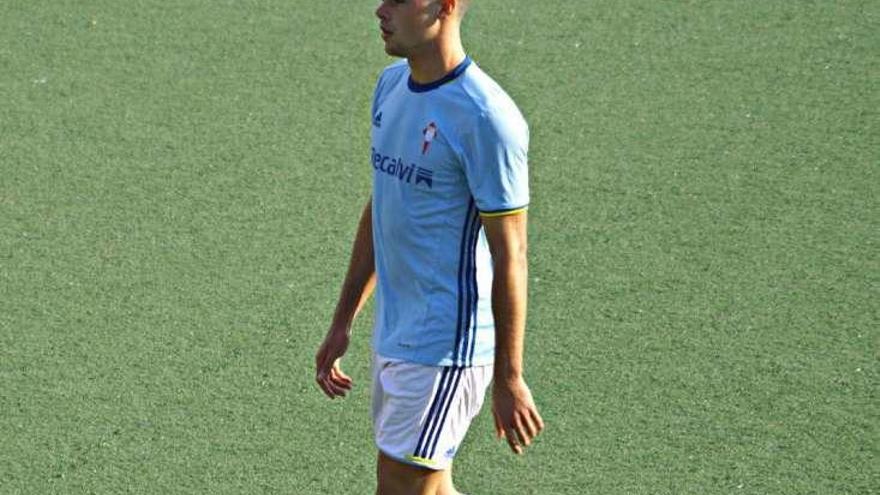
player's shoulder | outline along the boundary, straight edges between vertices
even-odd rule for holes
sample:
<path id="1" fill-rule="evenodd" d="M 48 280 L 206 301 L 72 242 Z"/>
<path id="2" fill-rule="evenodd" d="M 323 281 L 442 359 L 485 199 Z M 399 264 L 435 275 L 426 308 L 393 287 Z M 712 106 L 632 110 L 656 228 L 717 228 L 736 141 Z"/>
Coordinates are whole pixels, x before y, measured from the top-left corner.
<path id="1" fill-rule="evenodd" d="M 400 79 L 408 76 L 409 72 L 409 66 L 406 59 L 400 59 L 391 64 L 390 64 L 383 68 L 379 76 L 378 81 L 380 85 L 384 84 L 393 83 L 400 80 Z"/>
<path id="2" fill-rule="evenodd" d="M 475 63 L 465 73 L 461 83 L 462 90 L 477 112 L 488 114 L 502 114 L 508 112 L 520 113 L 518 107 L 506 91 L 490 76 Z"/>
<path id="3" fill-rule="evenodd" d="M 528 135 L 528 126 L 519 108 L 509 94 L 504 90 L 500 84 L 474 63 L 470 65 L 459 85 L 465 102 L 468 107 L 467 112 L 471 117 L 471 125 L 479 127 L 502 128 L 513 130 L 518 134 Z"/>
<path id="4" fill-rule="evenodd" d="M 373 111 L 385 99 L 393 87 L 399 84 L 402 79 L 406 78 L 409 72 L 409 68 L 405 58 L 386 66 L 380 73 L 374 90 Z"/>

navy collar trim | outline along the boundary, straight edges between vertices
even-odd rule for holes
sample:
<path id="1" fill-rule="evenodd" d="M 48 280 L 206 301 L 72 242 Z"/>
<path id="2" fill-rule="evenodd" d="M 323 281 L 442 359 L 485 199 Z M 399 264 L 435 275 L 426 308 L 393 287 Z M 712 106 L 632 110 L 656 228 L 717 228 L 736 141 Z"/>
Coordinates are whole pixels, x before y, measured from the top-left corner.
<path id="1" fill-rule="evenodd" d="M 411 74 L 408 79 L 408 86 L 411 91 L 418 93 L 430 91 L 454 80 L 460 76 L 468 67 L 472 61 L 469 56 L 466 56 L 464 60 L 450 72 L 438 80 L 424 84 L 419 83 L 413 80 Z"/>

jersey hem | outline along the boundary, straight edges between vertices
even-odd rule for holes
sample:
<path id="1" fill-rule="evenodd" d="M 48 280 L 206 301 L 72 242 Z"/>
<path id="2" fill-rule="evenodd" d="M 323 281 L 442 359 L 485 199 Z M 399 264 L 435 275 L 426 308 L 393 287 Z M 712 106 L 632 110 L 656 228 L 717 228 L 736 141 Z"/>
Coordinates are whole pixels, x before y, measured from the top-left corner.
<path id="1" fill-rule="evenodd" d="M 467 368 L 494 365 L 494 350 L 491 358 L 481 358 L 476 355 L 471 363 L 466 366 L 459 365 L 456 361 L 451 358 L 444 358 L 440 360 L 432 359 L 427 359 L 422 356 L 405 355 L 405 353 L 389 352 L 388 349 L 379 349 L 377 348 L 373 351 L 379 356 L 386 359 L 399 360 L 426 366 L 445 367 L 456 366 L 460 368 Z"/>

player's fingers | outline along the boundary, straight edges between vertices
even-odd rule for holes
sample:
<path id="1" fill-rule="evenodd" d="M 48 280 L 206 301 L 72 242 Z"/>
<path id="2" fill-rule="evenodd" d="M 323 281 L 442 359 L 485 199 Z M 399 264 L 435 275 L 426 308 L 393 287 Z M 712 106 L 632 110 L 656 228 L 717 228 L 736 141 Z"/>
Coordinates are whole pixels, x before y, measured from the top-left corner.
<path id="1" fill-rule="evenodd" d="M 497 413 L 493 409 L 493 415 L 496 437 L 496 438 L 500 439 L 504 437 L 504 430 L 501 424 L 500 418 Z"/>
<path id="2" fill-rule="evenodd" d="M 340 370 L 339 370 L 338 374 L 339 378 L 349 383 L 353 383 L 353 379 L 351 377 Z"/>
<path id="3" fill-rule="evenodd" d="M 331 369 L 334 376 L 339 379 L 347 382 L 352 383 L 353 381 L 350 376 L 343 372 L 339 364 L 338 358 Z"/>
<path id="4" fill-rule="evenodd" d="M 348 391 L 346 389 L 336 384 L 330 379 L 326 378 L 323 382 L 324 387 L 330 394 L 331 398 L 340 397 L 344 397 Z"/>
<path id="5" fill-rule="evenodd" d="M 352 382 L 343 380 L 332 376 L 328 378 L 332 384 L 339 388 L 347 390 L 351 390 L 353 386 Z"/>
<path id="6" fill-rule="evenodd" d="M 326 378 L 316 377 L 316 382 L 317 384 L 324 394 L 328 396 L 328 398 L 333 399 L 334 397 L 333 393 L 326 384 Z"/>
<path id="7" fill-rule="evenodd" d="M 336 381 L 331 378 L 327 378 L 327 382 L 333 391 L 339 393 L 339 395 L 344 395 L 352 389 L 351 384 Z"/>
<path id="8" fill-rule="evenodd" d="M 328 377 L 331 373 L 334 363 L 336 359 L 332 357 L 329 351 L 322 349 L 322 352 L 317 363 L 316 370 L 316 374 L 324 378 Z"/>
<path id="9" fill-rule="evenodd" d="M 537 434 L 544 430 L 545 426 L 542 418 L 536 409 L 533 407 L 530 411 L 530 415 L 532 419 L 533 424 L 537 427 Z"/>
<path id="10" fill-rule="evenodd" d="M 336 368 L 332 368 L 330 371 L 329 379 L 337 386 L 347 389 L 351 389 L 353 384 L 351 378 L 346 375 Z"/>
<path id="11" fill-rule="evenodd" d="M 316 375 L 315 375 L 317 383 L 320 385 L 325 382 L 328 378 L 330 374 L 331 370 L 320 366 L 316 370 Z"/>
<path id="12" fill-rule="evenodd" d="M 337 357 L 334 358 L 329 351 L 325 351 L 321 357 L 321 359 L 317 367 L 317 375 L 325 378 L 331 376 L 334 368 L 339 368 L 339 358 Z"/>
<path id="13" fill-rule="evenodd" d="M 528 447 L 531 443 L 532 436 L 529 432 L 526 426 L 524 421 L 517 415 L 514 419 L 514 430 L 519 440 L 520 445 Z"/>
<path id="14" fill-rule="evenodd" d="M 333 370 L 331 369 L 326 370 L 322 369 L 319 369 L 316 374 L 316 382 L 328 397 L 333 398 L 337 396 L 345 396 L 345 388 L 340 385 L 342 384 L 335 384 L 331 376 Z"/>
<path id="15" fill-rule="evenodd" d="M 507 428 L 505 431 L 505 436 L 507 440 L 508 444 L 513 452 L 517 454 L 522 454 L 522 448 L 518 441 L 516 433 L 513 428 Z"/>
<path id="16" fill-rule="evenodd" d="M 531 414 L 531 411 L 527 411 L 522 417 L 521 422 L 526 434 L 528 435 L 530 441 L 536 437 L 539 434 L 540 430 L 538 427 Z"/>

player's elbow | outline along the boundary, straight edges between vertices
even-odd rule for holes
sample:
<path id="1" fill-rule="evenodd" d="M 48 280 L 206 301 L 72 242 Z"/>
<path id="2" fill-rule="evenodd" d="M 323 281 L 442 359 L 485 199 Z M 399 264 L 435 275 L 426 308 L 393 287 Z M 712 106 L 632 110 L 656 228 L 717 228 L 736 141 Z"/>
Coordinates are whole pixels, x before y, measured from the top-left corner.
<path id="1" fill-rule="evenodd" d="M 527 268 L 527 245 L 525 241 L 519 242 L 508 243 L 501 248 L 492 253 L 493 261 L 496 269 L 500 267 L 509 268 Z"/>

